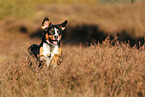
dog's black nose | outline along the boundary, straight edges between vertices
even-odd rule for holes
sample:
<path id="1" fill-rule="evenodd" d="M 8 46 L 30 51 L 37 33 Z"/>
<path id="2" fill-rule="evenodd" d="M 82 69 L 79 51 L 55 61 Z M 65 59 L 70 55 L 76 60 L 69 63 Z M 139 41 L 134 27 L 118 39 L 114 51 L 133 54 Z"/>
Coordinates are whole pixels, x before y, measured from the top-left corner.
<path id="1" fill-rule="evenodd" d="M 56 35 L 53 37 L 56 39 L 58 39 L 58 36 Z"/>

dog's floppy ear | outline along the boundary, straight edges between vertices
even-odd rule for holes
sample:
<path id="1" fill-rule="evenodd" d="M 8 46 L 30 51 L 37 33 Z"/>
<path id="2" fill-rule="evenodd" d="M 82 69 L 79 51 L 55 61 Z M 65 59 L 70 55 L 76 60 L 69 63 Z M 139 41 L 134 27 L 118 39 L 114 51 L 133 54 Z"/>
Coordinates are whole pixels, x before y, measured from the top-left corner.
<path id="1" fill-rule="evenodd" d="M 65 27 L 68 21 L 66 19 L 63 23 L 59 24 L 59 27 L 63 30 L 65 30 Z"/>
<path id="2" fill-rule="evenodd" d="M 42 23 L 42 29 L 44 29 L 50 26 L 51 24 L 51 23 L 47 17 L 45 17 Z"/>

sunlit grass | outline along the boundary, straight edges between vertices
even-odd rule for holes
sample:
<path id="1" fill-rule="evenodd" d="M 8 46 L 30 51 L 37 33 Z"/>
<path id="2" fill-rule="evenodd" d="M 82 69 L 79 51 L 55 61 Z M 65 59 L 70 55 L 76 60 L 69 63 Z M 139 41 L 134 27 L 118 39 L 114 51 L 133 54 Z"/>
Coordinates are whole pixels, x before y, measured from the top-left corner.
<path id="1" fill-rule="evenodd" d="M 29 0 L 0 0 L 0 7 L 1 5 L 0 10 L 0 18 L 8 17 L 23 18 L 30 17 L 32 15 L 34 8 L 33 3 Z"/>
<path id="2" fill-rule="evenodd" d="M 144 28 L 145 22 L 144 4 L 139 3 L 139 4 L 112 5 L 103 6 L 93 5 L 98 3 L 97 0 L 55 0 L 12 0 L 0 0 L 0 20 L 7 17 L 22 18 L 35 18 L 35 14 L 39 16 L 37 21 L 33 22 L 27 22 L 30 20 L 25 20 L 17 22 L 13 21 L 3 21 L 2 27 L 6 27 L 4 34 L 2 30 L 1 37 L 0 36 L 2 46 L 3 50 L 3 55 L 6 51 L 9 56 L 0 55 L 0 68 L 1 72 L 0 81 L 0 96 L 3 97 L 69 97 L 133 97 L 145 97 L 145 59 L 145 51 L 144 44 L 138 49 L 135 47 L 130 48 L 129 44 L 120 43 L 116 40 L 113 47 L 107 39 L 100 44 L 93 45 L 88 47 L 67 45 L 62 46 L 63 58 L 63 63 L 59 66 L 53 69 L 48 70 L 45 65 L 41 71 L 37 66 L 38 65 L 37 61 L 30 57 L 27 51 L 28 44 L 25 44 L 28 37 L 21 37 L 27 35 L 25 34 L 19 35 L 16 37 L 22 26 L 28 30 L 27 34 L 37 32 L 31 30 L 32 28 L 37 30 L 37 27 L 41 27 L 41 22 L 46 14 L 48 15 L 52 22 L 58 22 L 68 19 L 70 28 L 76 25 L 82 26 L 85 23 L 89 24 L 93 23 L 94 25 L 99 27 L 99 30 L 108 33 L 118 33 L 123 31 L 123 30 L 131 36 L 145 36 L 145 30 Z M 38 15 L 35 9 L 37 4 L 40 4 L 39 13 L 42 15 Z M 10 29 L 11 32 L 14 28 L 13 34 L 16 36 L 12 36 L 6 29 Z M 33 65 L 30 68 L 30 59 Z M 84 4 L 77 4 L 76 3 L 80 3 L 84 2 Z M 13 44 L 14 46 L 13 50 L 11 50 Z M 70 6 L 71 5 L 65 6 L 68 4 L 74 4 Z M 23 48 L 18 49 L 21 45 Z M 89 6 L 86 5 L 88 1 Z M 78 26 L 75 26 L 77 30 Z M 73 29 L 67 29 L 68 31 Z M 3 35 L 7 33 L 7 36 Z M 36 40 L 30 40 L 34 42 Z M 52 6 L 47 6 L 50 4 Z M 92 29 L 87 30 L 91 31 Z M 75 32 L 72 33 L 76 34 Z"/>
<path id="3" fill-rule="evenodd" d="M 35 60 L 32 58 L 27 59 L 29 55 L 26 50 L 22 50 L 21 49 L 22 53 L 17 52 L 13 54 L 10 60 L 6 61 L 0 65 L 1 71 L 1 77 L 0 81 L 1 85 L 0 96 L 9 97 L 17 96 L 26 97 L 33 97 L 31 96 L 40 97 L 40 96 L 47 97 L 49 96 L 54 97 L 58 96 L 61 97 L 74 97 L 78 96 L 85 97 L 97 97 L 95 96 L 104 97 L 127 97 L 125 96 L 133 97 L 137 97 L 141 95 L 141 97 L 145 96 L 145 81 L 144 77 L 145 73 L 145 61 L 144 59 L 145 55 L 145 51 L 144 47 L 139 47 L 141 49 L 131 48 L 126 44 L 111 46 L 108 40 L 104 40 L 103 44 L 96 44 L 98 45 L 88 47 L 67 45 L 62 47 L 63 55 L 63 63 L 59 66 L 55 68 L 51 69 L 47 69 L 45 65 L 40 71 Z M 33 64 L 30 68 L 29 63 L 29 59 Z"/>

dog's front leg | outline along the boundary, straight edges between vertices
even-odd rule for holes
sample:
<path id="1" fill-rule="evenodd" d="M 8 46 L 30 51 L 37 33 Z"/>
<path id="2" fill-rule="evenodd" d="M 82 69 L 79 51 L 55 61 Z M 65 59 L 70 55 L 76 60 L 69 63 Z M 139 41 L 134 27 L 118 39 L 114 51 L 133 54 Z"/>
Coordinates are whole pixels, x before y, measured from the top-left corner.
<path id="1" fill-rule="evenodd" d="M 48 68 L 50 66 L 51 62 L 51 58 L 47 58 L 45 63 L 47 66 Z"/>
<path id="2" fill-rule="evenodd" d="M 51 62 L 51 58 L 49 58 L 42 56 L 44 57 L 40 57 L 40 60 L 39 67 L 45 65 L 47 65 L 48 68 Z"/>
<path id="3" fill-rule="evenodd" d="M 62 62 L 62 54 L 60 46 L 58 49 L 58 53 L 53 56 L 51 64 L 54 65 L 60 65 Z"/>
<path id="4" fill-rule="evenodd" d="M 59 47 L 58 52 L 59 52 L 58 57 L 57 63 L 59 66 L 62 62 L 62 58 L 63 60 L 62 55 L 61 47 Z"/>
<path id="5" fill-rule="evenodd" d="M 58 56 L 59 55 L 55 54 L 52 59 L 51 64 L 52 66 L 56 67 L 57 66 Z"/>

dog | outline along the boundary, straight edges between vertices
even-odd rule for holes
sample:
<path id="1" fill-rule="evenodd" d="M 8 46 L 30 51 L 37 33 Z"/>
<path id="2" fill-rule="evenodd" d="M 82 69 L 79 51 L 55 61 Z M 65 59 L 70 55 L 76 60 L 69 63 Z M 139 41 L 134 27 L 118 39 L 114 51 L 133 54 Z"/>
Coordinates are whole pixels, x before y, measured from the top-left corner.
<path id="1" fill-rule="evenodd" d="M 66 19 L 63 23 L 54 25 L 51 23 L 47 17 L 45 17 L 42 23 L 42 29 L 43 31 L 42 40 L 40 44 L 41 45 L 33 44 L 28 48 L 28 50 L 30 54 L 31 55 L 35 57 L 39 62 L 39 67 L 45 64 L 45 66 L 46 64 L 48 68 L 50 66 L 54 66 L 54 67 L 61 64 L 62 54 L 60 43 L 61 37 L 62 39 L 63 32 L 65 29 L 66 25 L 68 21 Z"/>

